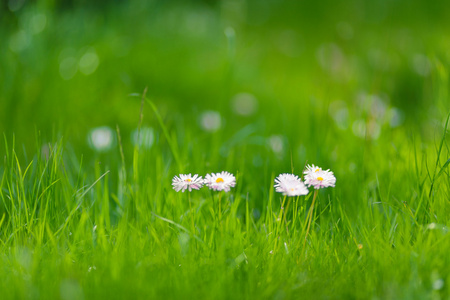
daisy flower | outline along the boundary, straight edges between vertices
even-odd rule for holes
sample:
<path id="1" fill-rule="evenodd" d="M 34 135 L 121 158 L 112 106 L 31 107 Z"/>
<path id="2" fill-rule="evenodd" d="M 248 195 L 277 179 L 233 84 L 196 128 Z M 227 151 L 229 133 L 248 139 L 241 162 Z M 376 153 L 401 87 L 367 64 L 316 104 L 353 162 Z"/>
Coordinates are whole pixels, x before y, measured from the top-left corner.
<path id="1" fill-rule="evenodd" d="M 314 165 L 314 164 L 310 165 L 307 165 L 306 167 L 306 171 L 304 171 L 304 174 L 307 175 L 307 174 L 317 172 L 322 171 L 322 168 L 319 167 Z"/>
<path id="2" fill-rule="evenodd" d="M 308 187 L 313 186 L 315 190 L 316 189 L 324 188 L 329 187 L 335 187 L 336 179 L 332 171 L 328 170 L 321 170 L 323 169 L 314 165 L 310 165 L 312 166 L 307 166 L 306 170 L 304 171 L 305 177 L 305 183 Z"/>
<path id="3" fill-rule="evenodd" d="M 215 173 L 207 174 L 205 177 L 204 184 L 208 186 L 211 190 L 219 191 L 223 191 L 222 190 L 226 192 L 230 191 L 230 188 L 235 186 L 236 182 L 235 176 L 228 172 L 224 171 L 220 173 Z"/>
<path id="4" fill-rule="evenodd" d="M 179 174 L 179 176 L 175 176 L 172 180 L 172 185 L 174 190 L 178 192 L 181 190 L 183 193 L 187 188 L 191 193 L 192 189 L 194 189 L 199 190 L 203 185 L 203 181 L 202 176 L 198 176 L 198 173 L 191 177 L 191 174 Z"/>
<path id="5" fill-rule="evenodd" d="M 277 192 L 283 193 L 283 195 L 288 196 L 294 196 L 307 195 L 309 192 L 305 185 L 297 175 L 291 174 L 283 173 L 285 174 L 280 174 L 275 180 L 275 184 L 274 186 Z"/>

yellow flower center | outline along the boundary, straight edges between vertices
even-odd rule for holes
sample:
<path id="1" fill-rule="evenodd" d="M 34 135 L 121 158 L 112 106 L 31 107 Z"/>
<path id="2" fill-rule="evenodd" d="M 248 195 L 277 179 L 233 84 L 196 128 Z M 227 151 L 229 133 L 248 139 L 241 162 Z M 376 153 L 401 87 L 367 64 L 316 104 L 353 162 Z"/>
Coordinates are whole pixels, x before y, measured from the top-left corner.
<path id="1" fill-rule="evenodd" d="M 219 177 L 219 178 L 216 179 L 216 183 L 222 183 L 225 181 L 223 179 Z"/>
<path id="2" fill-rule="evenodd" d="M 292 191 L 294 191 L 294 188 L 289 189 Z"/>
<path id="3" fill-rule="evenodd" d="M 188 178 L 189 179 L 184 180 L 187 182 L 191 182 L 192 180 Z"/>
<path id="4" fill-rule="evenodd" d="M 321 181 L 325 180 L 321 177 L 317 177 L 317 180 Z"/>
<path id="5" fill-rule="evenodd" d="M 315 172 L 319 172 L 321 170 L 319 168 L 315 170 Z"/>

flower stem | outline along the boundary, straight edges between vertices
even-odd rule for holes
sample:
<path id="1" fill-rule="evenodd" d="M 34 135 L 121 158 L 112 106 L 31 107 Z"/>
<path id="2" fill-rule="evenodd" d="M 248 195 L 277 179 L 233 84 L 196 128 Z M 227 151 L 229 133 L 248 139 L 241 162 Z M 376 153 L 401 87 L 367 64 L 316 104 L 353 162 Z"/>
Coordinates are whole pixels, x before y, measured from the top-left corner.
<path id="1" fill-rule="evenodd" d="M 302 254 L 305 248 L 306 243 L 310 228 L 313 217 L 313 214 L 315 202 L 316 199 L 318 194 L 318 190 L 315 190 L 314 194 L 313 199 L 310 210 L 309 211 L 307 219 L 308 223 L 307 230 L 306 229 L 305 239 L 303 245 L 302 252 Z M 308 219 L 309 217 L 309 221 Z"/>
<path id="2" fill-rule="evenodd" d="M 287 209 L 284 209 L 282 224 L 283 222 L 286 226 L 286 232 L 289 236 L 288 224 L 287 226 L 286 216 L 290 206 L 291 200 L 291 198 L 289 198 L 286 208 Z"/>
<path id="3" fill-rule="evenodd" d="M 282 227 L 282 218 L 284 209 L 284 205 L 286 200 L 286 196 L 284 196 L 281 206 L 279 215 L 277 219 L 277 223 L 276 232 L 275 239 L 276 237 L 274 249 L 273 251 L 275 252 L 277 248 L 279 229 L 281 225 Z"/>
<path id="4" fill-rule="evenodd" d="M 191 216 L 191 218 L 192 234 L 195 235 L 195 229 L 194 216 L 194 212 L 192 211 L 191 198 L 190 192 L 188 195 L 189 205 Z"/>
<path id="5" fill-rule="evenodd" d="M 222 217 L 221 202 L 222 192 L 219 192 L 219 197 L 218 195 L 219 201 L 219 222 L 221 222 Z"/>
<path id="6" fill-rule="evenodd" d="M 293 225 L 294 231 L 295 233 L 295 227 L 297 217 L 298 209 L 299 196 L 297 196 L 297 197 L 294 201 L 293 217 L 293 221 L 292 223 L 294 226 Z"/>

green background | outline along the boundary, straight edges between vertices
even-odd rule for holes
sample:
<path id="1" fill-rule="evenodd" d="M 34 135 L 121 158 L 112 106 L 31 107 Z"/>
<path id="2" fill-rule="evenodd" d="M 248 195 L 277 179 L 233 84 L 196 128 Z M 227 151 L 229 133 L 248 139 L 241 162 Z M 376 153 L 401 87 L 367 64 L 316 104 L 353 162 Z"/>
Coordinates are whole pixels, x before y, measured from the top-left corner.
<path id="1" fill-rule="evenodd" d="M 448 226 L 450 182 L 446 163 L 449 153 L 445 124 L 449 110 L 450 23 L 450 5 L 445 1 L 237 1 L 36 1 L 10 0 L 0 3 L 0 131 L 5 137 L 0 143 L 3 160 L 0 209 L 3 270 L 9 298 L 63 297 L 61 290 L 71 290 L 74 297 L 126 296 L 131 287 L 138 298 L 146 295 L 179 297 L 188 294 L 205 298 L 288 298 L 302 295 L 307 298 L 449 298 L 450 271 Z M 273 195 L 273 180 L 279 173 L 292 172 L 300 175 L 306 163 L 313 163 L 336 173 L 337 187 L 319 192 L 318 219 L 309 246 L 313 254 L 296 268 L 299 248 L 271 260 L 265 256 L 275 244 L 265 240 L 263 231 L 273 226 L 282 196 Z M 180 172 L 202 174 L 224 170 L 237 174 L 237 188 L 228 198 L 230 210 L 219 235 L 209 236 L 213 217 L 199 213 L 217 197 L 205 191 L 193 195 L 198 237 L 212 248 L 201 251 L 191 238 L 174 224 L 160 221 L 153 213 L 190 229 L 189 210 L 185 194 L 177 195 L 170 187 L 172 177 Z M 92 129 L 108 126 L 112 144 L 101 152 L 92 145 Z M 133 134 L 140 126 L 147 131 L 150 141 L 148 147 L 133 145 Z M 212 110 L 221 122 L 218 130 L 206 130 L 201 119 Z M 249 266 L 236 270 L 230 260 L 242 262 L 241 250 Z M 95 261 L 99 272 L 92 279 L 85 272 Z M 118 251 L 114 240 L 128 235 L 128 242 Z M 288 247 L 305 238 L 294 230 Z M 98 237 L 92 237 L 92 226 L 102 226 Z M 311 199 L 299 208 L 305 218 Z M 183 272 L 176 271 L 180 261 L 190 266 Z M 36 200 L 45 194 L 50 208 Z M 141 111 L 141 95 L 147 86 L 146 100 Z M 247 114 L 239 113 L 239 106 L 251 106 Z M 439 232 L 430 234 L 429 225 L 438 226 Z M 91 185 L 107 171 L 101 181 L 91 189 Z M 367 254 L 355 249 L 361 242 Z M 157 273 L 161 281 L 151 281 Z"/>

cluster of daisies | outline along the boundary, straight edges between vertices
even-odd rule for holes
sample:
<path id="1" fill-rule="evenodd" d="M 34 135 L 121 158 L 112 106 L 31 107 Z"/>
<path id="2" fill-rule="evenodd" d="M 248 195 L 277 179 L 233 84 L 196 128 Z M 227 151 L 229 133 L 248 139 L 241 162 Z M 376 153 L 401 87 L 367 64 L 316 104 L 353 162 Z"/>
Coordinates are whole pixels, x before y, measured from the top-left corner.
<path id="1" fill-rule="evenodd" d="M 186 190 L 192 191 L 192 189 L 198 190 L 205 185 L 210 189 L 216 191 L 223 191 L 227 192 L 230 191 L 231 187 L 234 187 L 236 183 L 236 179 L 234 175 L 228 172 L 222 171 L 224 172 L 207 174 L 204 179 L 196 173 L 193 177 L 191 174 L 181 174 L 173 178 L 172 183 L 173 188 L 178 192 L 181 190 L 183 192 Z"/>
<path id="2" fill-rule="evenodd" d="M 274 186 L 276 191 L 281 193 L 286 196 L 297 196 L 306 195 L 310 192 L 307 187 L 312 187 L 317 190 L 322 188 L 331 187 L 335 187 L 336 179 L 332 171 L 328 170 L 324 170 L 318 166 L 312 165 L 308 165 L 303 173 L 304 175 L 304 183 L 297 175 L 284 173 L 279 175 L 275 180 L 275 184 Z"/>
<path id="3" fill-rule="evenodd" d="M 276 191 L 281 193 L 286 196 L 296 196 L 307 195 L 309 192 L 308 187 L 312 187 L 317 190 L 323 188 L 335 186 L 336 179 L 332 171 L 323 169 L 314 165 L 308 165 L 303 173 L 304 173 L 304 182 L 297 175 L 284 173 L 279 175 L 275 180 L 275 186 Z M 193 177 L 191 174 L 181 174 L 173 178 L 172 183 L 174 190 L 178 192 L 188 190 L 190 193 L 193 189 L 198 190 L 204 186 L 204 185 L 215 191 L 223 191 L 228 192 L 236 183 L 236 179 L 234 175 L 228 172 L 224 171 L 223 172 L 207 174 L 204 179 L 196 173 Z"/>

